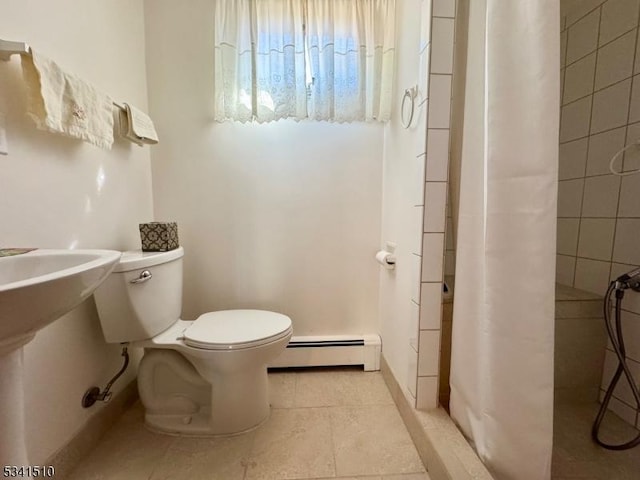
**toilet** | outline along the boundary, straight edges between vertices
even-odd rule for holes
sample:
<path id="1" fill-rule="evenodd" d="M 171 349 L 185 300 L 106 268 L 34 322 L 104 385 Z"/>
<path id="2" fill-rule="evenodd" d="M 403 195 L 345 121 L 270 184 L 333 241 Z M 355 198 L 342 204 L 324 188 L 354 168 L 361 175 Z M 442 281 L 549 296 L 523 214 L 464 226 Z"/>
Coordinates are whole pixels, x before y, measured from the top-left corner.
<path id="1" fill-rule="evenodd" d="M 145 412 L 145 423 L 151 429 L 170 434 L 201 436 L 237 434 L 255 428 L 268 418 L 270 412 L 267 378 L 267 364 L 285 350 L 292 334 L 291 318 L 278 313 L 259 310 L 230 310 L 204 313 L 193 321 L 181 320 L 183 247 L 166 252 L 151 252 L 131 251 L 123 253 L 113 272 L 94 294 L 104 337 L 109 343 L 128 343 L 145 349 L 138 371 L 138 389 Z"/>

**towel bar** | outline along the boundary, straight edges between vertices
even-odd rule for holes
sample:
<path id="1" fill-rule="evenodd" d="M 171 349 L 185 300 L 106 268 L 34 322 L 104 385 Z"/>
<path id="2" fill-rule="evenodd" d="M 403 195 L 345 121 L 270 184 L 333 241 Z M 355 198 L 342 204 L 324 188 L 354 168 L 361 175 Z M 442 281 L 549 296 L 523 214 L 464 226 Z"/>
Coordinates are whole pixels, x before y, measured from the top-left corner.
<path id="1" fill-rule="evenodd" d="M 7 41 L 0 39 L 0 60 L 5 61 L 9 61 L 11 56 L 15 54 L 26 55 L 31 55 L 31 49 L 29 45 L 25 42 L 21 42 Z M 113 105 L 121 110 L 125 111 L 125 107 L 113 101 Z"/>
<path id="2" fill-rule="evenodd" d="M 31 49 L 28 44 L 24 42 L 20 42 L 6 41 L 0 39 L 0 60 L 9 61 L 10 57 L 15 54 L 31 54 Z"/>

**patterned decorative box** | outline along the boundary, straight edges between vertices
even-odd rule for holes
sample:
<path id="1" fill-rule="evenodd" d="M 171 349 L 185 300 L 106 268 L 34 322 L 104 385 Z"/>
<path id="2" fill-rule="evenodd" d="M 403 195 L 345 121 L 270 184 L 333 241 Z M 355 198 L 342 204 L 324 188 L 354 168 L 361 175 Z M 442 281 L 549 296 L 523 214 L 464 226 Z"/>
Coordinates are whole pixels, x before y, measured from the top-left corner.
<path id="1" fill-rule="evenodd" d="M 148 223 L 139 224 L 142 247 L 142 251 L 167 251 L 175 249 L 179 247 L 178 230 L 176 222 L 152 222 Z"/>

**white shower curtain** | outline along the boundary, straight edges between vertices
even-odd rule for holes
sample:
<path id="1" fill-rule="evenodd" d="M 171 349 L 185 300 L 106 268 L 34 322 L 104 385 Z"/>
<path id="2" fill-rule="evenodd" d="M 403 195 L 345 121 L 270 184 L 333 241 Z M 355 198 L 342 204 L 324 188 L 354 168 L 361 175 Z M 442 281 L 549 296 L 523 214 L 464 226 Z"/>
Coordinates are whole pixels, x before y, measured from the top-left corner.
<path id="1" fill-rule="evenodd" d="M 559 2 L 555 0 L 470 0 L 468 52 L 461 171 L 451 375 L 451 414 L 497 479 L 530 480 L 549 480 L 552 448 L 555 254 L 559 110 Z"/>

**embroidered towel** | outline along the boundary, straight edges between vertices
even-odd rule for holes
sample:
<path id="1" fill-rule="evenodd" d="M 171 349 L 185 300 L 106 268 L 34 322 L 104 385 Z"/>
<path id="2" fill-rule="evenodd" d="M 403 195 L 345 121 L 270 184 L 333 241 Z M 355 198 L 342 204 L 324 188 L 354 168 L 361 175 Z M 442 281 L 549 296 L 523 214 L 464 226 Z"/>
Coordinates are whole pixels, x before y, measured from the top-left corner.
<path id="1" fill-rule="evenodd" d="M 113 129 L 113 108 L 112 99 L 78 77 L 63 70 L 54 62 L 33 51 L 31 56 L 21 55 L 23 76 L 28 88 L 28 115 L 35 121 L 37 128 L 81 139 L 102 148 L 110 149 L 114 140 Z"/>
<path id="2" fill-rule="evenodd" d="M 158 144 L 158 136 L 151 118 L 143 112 L 130 105 L 124 104 L 124 110 L 120 111 L 119 120 L 120 118 L 120 134 L 124 137 L 140 146 L 147 144 Z"/>

